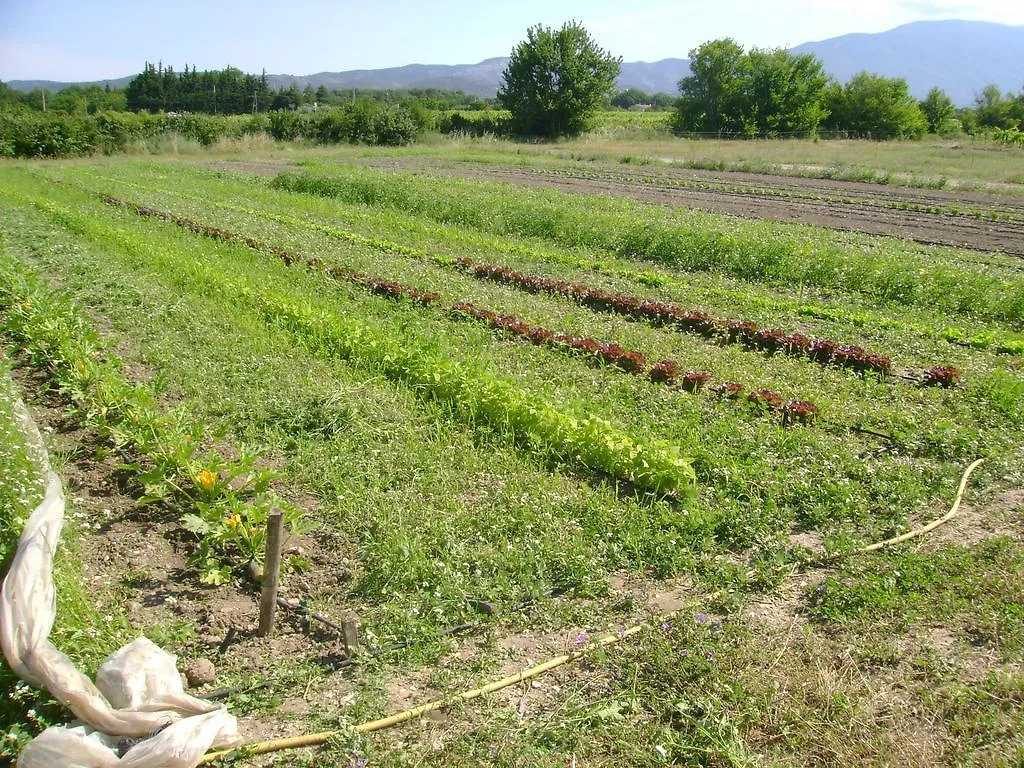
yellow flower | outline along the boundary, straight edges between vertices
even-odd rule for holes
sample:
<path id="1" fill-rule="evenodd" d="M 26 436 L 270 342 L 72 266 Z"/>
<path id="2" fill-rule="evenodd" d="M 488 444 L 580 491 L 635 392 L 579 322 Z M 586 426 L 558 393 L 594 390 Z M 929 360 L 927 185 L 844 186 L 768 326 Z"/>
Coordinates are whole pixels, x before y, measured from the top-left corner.
<path id="1" fill-rule="evenodd" d="M 225 524 L 230 528 L 234 528 L 238 527 L 241 523 L 241 518 L 239 514 L 234 514 L 225 519 Z"/>
<path id="2" fill-rule="evenodd" d="M 196 482 L 198 486 L 207 491 L 212 490 L 217 480 L 217 474 L 206 469 L 201 469 L 196 476 Z"/>
<path id="3" fill-rule="evenodd" d="M 81 373 L 85 373 L 85 365 L 82 360 L 75 360 L 75 368 Z"/>

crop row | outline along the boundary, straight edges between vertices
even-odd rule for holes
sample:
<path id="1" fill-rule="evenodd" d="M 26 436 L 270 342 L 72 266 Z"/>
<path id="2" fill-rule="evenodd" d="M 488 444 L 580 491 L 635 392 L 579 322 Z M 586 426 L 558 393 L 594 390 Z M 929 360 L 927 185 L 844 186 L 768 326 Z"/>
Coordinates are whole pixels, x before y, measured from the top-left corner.
<path id="1" fill-rule="evenodd" d="M 703 371 L 683 371 L 675 361 L 665 360 L 655 363 L 648 371 L 646 358 L 641 352 L 626 350 L 617 344 L 572 335 L 528 324 L 510 315 L 504 315 L 478 308 L 470 302 L 460 302 L 452 306 L 451 311 L 457 315 L 470 317 L 511 335 L 524 338 L 537 345 L 569 349 L 617 367 L 629 373 L 648 376 L 652 382 L 680 386 L 685 392 L 699 393 L 711 379 L 711 374 Z M 820 411 L 814 404 L 800 400 L 785 401 L 781 395 L 769 390 L 750 391 L 744 399 L 765 412 L 781 412 L 784 424 L 809 423 Z M 723 398 L 737 400 L 743 396 L 744 387 L 734 382 L 725 382 L 711 391 Z"/>
<path id="2" fill-rule="evenodd" d="M 194 233 L 216 240 L 243 244 L 255 250 L 277 256 L 286 264 L 302 263 L 311 268 L 324 270 L 334 278 L 359 284 L 376 294 L 396 298 L 407 298 L 422 304 L 437 303 L 440 298 L 439 294 L 398 283 L 394 281 L 335 266 L 326 266 L 320 258 L 302 256 L 292 251 L 237 233 L 213 227 L 164 211 L 104 194 L 100 198 L 108 204 L 129 209 L 141 216 L 156 218 L 173 223 Z"/>
<path id="3" fill-rule="evenodd" d="M 408 385 L 418 396 L 446 404 L 467 423 L 494 426 L 531 450 L 570 464 L 576 464 L 628 482 L 641 489 L 662 494 L 688 494 L 696 488 L 696 477 L 689 459 L 682 456 L 678 447 L 653 438 L 636 439 L 600 416 L 574 414 L 482 368 L 438 353 L 434 342 L 422 342 L 413 337 L 356 319 L 325 311 L 314 301 L 261 289 L 240 276 L 229 277 L 194 258 L 183 271 L 179 253 L 170 249 L 153 247 L 150 240 L 42 200 L 34 200 L 35 205 L 75 231 L 147 263 L 158 259 L 170 279 L 219 298 L 249 307 L 270 324 L 282 326 L 314 350 L 381 372 L 387 378 Z M 311 260 L 314 266 L 321 266 L 319 259 Z M 262 245 L 253 239 L 253 248 Z"/>
<path id="4" fill-rule="evenodd" d="M 943 340 L 953 344 L 979 349 L 990 349 L 1000 354 L 1024 355 L 1024 340 L 1006 332 L 986 331 L 972 334 L 951 326 L 936 327 L 877 315 L 869 312 L 854 312 L 829 306 L 785 299 L 778 296 L 767 298 L 744 291 L 720 289 L 721 298 L 755 305 L 764 309 L 862 326 L 876 326 Z M 450 266 L 453 258 L 445 256 L 430 256 L 418 249 L 379 237 L 368 237 L 353 231 L 306 219 L 289 216 L 265 209 L 243 206 L 193 195 L 176 190 L 168 190 L 95 174 L 100 179 L 140 189 L 160 192 L 288 225 L 317 231 L 337 239 L 385 252 L 432 260 L 444 266 Z M 627 267 L 609 261 L 577 256 L 568 252 L 550 251 L 544 253 L 544 259 L 561 265 L 630 281 L 653 287 L 676 286 L 685 289 L 686 283 L 677 276 L 661 270 Z M 529 256 L 536 255 L 527 246 L 506 243 L 504 248 Z M 449 238 L 455 235 L 450 227 L 436 229 L 435 235 Z M 459 239 L 477 242 L 481 236 L 458 232 Z"/>
<path id="5" fill-rule="evenodd" d="M 476 264 L 464 257 L 453 260 L 455 265 L 475 276 L 519 287 L 529 291 L 564 295 L 594 309 L 616 312 L 635 319 L 646 319 L 658 325 L 672 324 L 680 329 L 770 352 L 780 351 L 803 355 L 817 362 L 886 373 L 892 372 L 889 357 L 868 352 L 856 345 L 842 344 L 830 339 L 812 339 L 800 333 L 789 334 L 775 329 L 760 329 L 754 322 L 718 319 L 699 311 L 685 310 L 671 303 L 643 299 L 629 294 L 613 293 L 551 278 L 527 275 L 500 265 Z M 311 268 L 322 269 L 335 278 L 359 284 L 376 294 L 396 298 L 407 298 L 424 305 L 440 302 L 439 294 L 337 266 L 327 266 L 318 257 L 306 257 L 248 236 L 213 227 L 164 211 L 103 194 L 101 198 L 108 204 L 129 209 L 142 216 L 159 218 L 204 236 L 223 241 L 240 243 L 259 251 L 275 255 L 287 264 L 301 262 Z M 619 367 L 632 372 L 642 371 L 645 365 L 644 356 L 638 352 L 627 352 L 617 345 L 587 339 L 582 341 L 604 351 L 601 356 Z M 955 386 L 961 378 L 959 371 L 951 366 L 935 366 L 912 378 L 926 385 Z"/>
<path id="6" fill-rule="evenodd" d="M 1024 278 L 997 276 L 975 267 L 940 263 L 921 255 L 899 251 L 894 243 L 880 241 L 875 250 L 855 249 L 837 235 L 822 231 L 811 244 L 799 229 L 772 227 L 761 222 L 738 222 L 691 212 L 665 211 L 657 207 L 628 200 L 572 195 L 556 191 L 521 190 L 504 184 L 444 179 L 445 195 L 437 195 L 437 179 L 396 173 L 332 167 L 329 174 L 281 174 L 270 182 L 272 188 L 332 198 L 379 209 L 401 210 L 407 214 L 503 236 L 542 238 L 554 243 L 598 249 L 627 258 L 658 262 L 680 269 L 727 275 L 744 280 L 784 286 L 804 285 L 871 296 L 879 301 L 900 306 L 927 306 L 944 311 L 970 312 L 980 317 L 1013 321 L 1024 320 Z"/>
<path id="7" fill-rule="evenodd" d="M 269 491 L 270 472 L 255 468 L 256 456 L 244 456 L 231 462 L 215 451 L 200 451 L 204 431 L 199 424 L 189 424 L 180 413 L 164 413 L 146 388 L 126 382 L 116 359 L 106 356 L 96 331 L 65 301 L 23 273 L 23 267 L 7 255 L 0 260 L 0 331 L 22 349 L 31 365 L 49 376 L 71 400 L 75 412 L 86 425 L 130 459 L 129 465 L 145 490 L 144 503 L 172 498 L 188 510 L 180 523 L 198 538 L 188 562 L 199 569 L 201 581 L 212 584 L 224 583 L 233 569 L 262 556 L 266 517 L 271 507 L 285 509 L 287 522 L 293 530 L 301 526 L 301 512 Z"/>
<path id="8" fill-rule="evenodd" d="M 747 347 L 772 352 L 779 351 L 802 356 L 823 364 L 833 364 L 861 371 L 891 372 L 892 362 L 888 356 L 869 352 L 856 345 L 845 344 L 829 339 L 814 339 L 799 333 L 786 333 L 780 330 L 759 328 L 754 322 L 713 317 L 699 310 L 687 310 L 672 303 L 648 299 L 625 293 L 615 293 L 577 283 L 519 272 L 503 265 L 478 264 L 467 258 L 458 258 L 455 263 L 468 273 L 479 278 L 514 286 L 532 292 L 542 292 L 566 297 L 593 309 L 612 312 L 634 319 L 644 320 L 658 326 L 669 326 L 710 339 L 743 344 Z"/>
<path id="9" fill-rule="evenodd" d="M 856 197 L 796 189 L 782 189 L 775 187 L 676 178 L 662 174 L 651 175 L 622 173 L 617 171 L 584 171 L 567 168 L 530 168 L 528 173 L 557 178 L 573 178 L 612 181 L 723 193 L 728 194 L 805 200 L 813 202 L 834 203 L 884 209 L 904 210 L 913 212 L 965 217 L 986 221 L 1018 221 L 1022 218 L 1016 210 L 999 210 L 921 202 L 881 197 Z M 523 168 L 517 167 L 515 172 L 521 172 Z"/>
<path id="10" fill-rule="evenodd" d="M 129 208 L 140 215 L 156 217 L 182 226 L 196 233 L 219 240 L 238 242 L 259 251 L 275 254 L 287 264 L 302 263 L 313 269 L 322 269 L 334 278 L 360 284 L 376 294 L 396 298 L 408 298 L 422 304 L 439 303 L 439 295 L 393 281 L 335 266 L 326 266 L 317 257 L 303 257 L 293 252 L 262 242 L 250 237 L 203 225 L 183 217 L 104 195 L 105 202 Z M 638 351 L 624 349 L 620 345 L 556 331 L 528 324 L 513 316 L 479 308 L 468 302 L 458 302 L 450 307 L 451 312 L 486 322 L 490 327 L 527 339 L 533 343 L 582 353 L 633 374 L 642 375 L 648 372 L 646 355 Z M 770 412 L 781 411 L 785 423 L 797 421 L 807 423 L 819 410 L 807 401 L 784 401 L 782 396 L 768 390 L 750 392 L 747 399 Z M 702 372 L 682 372 L 677 362 L 666 360 L 653 365 L 649 377 L 654 382 L 672 385 L 679 382 L 686 391 L 699 391 L 712 375 Z M 717 393 L 735 399 L 744 391 L 743 385 L 727 382 Z"/>

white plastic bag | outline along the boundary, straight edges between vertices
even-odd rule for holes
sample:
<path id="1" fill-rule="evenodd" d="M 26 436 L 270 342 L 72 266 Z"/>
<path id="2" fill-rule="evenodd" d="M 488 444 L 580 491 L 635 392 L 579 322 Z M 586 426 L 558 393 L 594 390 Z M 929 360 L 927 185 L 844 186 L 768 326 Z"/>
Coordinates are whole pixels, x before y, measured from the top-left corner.
<path id="1" fill-rule="evenodd" d="M 0 591 L 0 645 L 11 669 L 24 681 L 45 689 L 73 713 L 83 725 L 50 727 L 26 747 L 18 761 L 19 768 L 107 768 L 194 768 L 209 748 L 240 745 L 236 719 L 222 707 L 185 694 L 173 657 L 142 637 L 111 655 L 100 669 L 95 686 L 70 660 L 47 640 L 56 617 L 56 597 L 52 574 L 53 558 L 64 520 L 65 499 L 59 478 L 52 472 L 43 442 L 23 403 L 19 400 L 14 409 L 30 449 L 36 454 L 47 481 L 45 497 L 26 523 L 14 559 Z M 148 737 L 128 750 L 121 758 L 115 747 L 123 737 Z"/>
<path id="2" fill-rule="evenodd" d="M 113 708 L 126 710 L 171 709 L 183 713 L 201 714 L 216 710 L 218 705 L 191 696 L 185 693 L 176 664 L 176 657 L 160 648 L 145 637 L 140 637 L 111 655 L 97 671 L 96 686 Z"/>
<path id="3" fill-rule="evenodd" d="M 150 738 L 131 747 L 122 757 L 118 757 L 116 741 L 85 726 L 69 727 L 59 726 L 51 727 L 27 745 L 19 758 L 18 768 L 54 768 L 58 766 L 69 768 L 195 768 L 211 745 L 234 746 L 239 743 L 236 720 L 222 708 L 215 711 L 183 719 Z"/>

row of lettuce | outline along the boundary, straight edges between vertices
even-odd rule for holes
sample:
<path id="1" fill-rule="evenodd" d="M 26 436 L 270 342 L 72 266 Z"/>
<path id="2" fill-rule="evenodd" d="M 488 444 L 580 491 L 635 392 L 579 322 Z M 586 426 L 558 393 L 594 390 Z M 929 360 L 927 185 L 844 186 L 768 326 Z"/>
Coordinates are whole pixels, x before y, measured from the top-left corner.
<path id="1" fill-rule="evenodd" d="M 969 332 L 949 325 L 937 326 L 913 322 L 904 314 L 900 318 L 881 316 L 877 312 L 859 311 L 800 300 L 787 299 L 781 295 L 766 297 L 738 289 L 719 289 L 716 293 L 731 302 L 738 302 L 774 312 L 841 322 L 855 326 L 897 330 L 930 338 L 940 338 L 953 344 L 980 349 L 990 349 L 1001 354 L 1024 355 L 1024 337 L 1006 329 Z M 205 203 L 224 210 L 233 211 L 304 229 L 316 231 L 334 238 L 384 252 L 431 260 L 445 267 L 462 266 L 460 260 L 447 256 L 430 256 L 420 249 L 378 237 L 368 237 L 354 231 L 303 218 L 298 218 L 263 208 L 243 206 L 217 199 L 202 198 Z M 628 266 L 615 261 L 586 256 L 567 250 L 546 250 L 544 259 L 558 265 L 615 278 L 622 278 L 646 287 L 687 287 L 688 279 L 685 275 L 657 268 L 652 265 Z M 437 232 L 459 244 L 475 247 L 484 242 L 491 242 L 486 234 L 455 233 L 451 228 L 438 226 Z M 158 191 L 154 188 L 119 180 L 131 188 Z M 201 200 L 178 190 L 171 193 L 184 199 Z M 521 253 L 526 246 L 517 246 L 513 252 Z M 101 175 L 90 174 L 106 181 L 113 180 Z M 508 241 L 502 241 L 502 247 L 508 250 Z"/>
<path id="2" fill-rule="evenodd" d="M 691 463 L 676 446 L 648 436 L 636 437 L 600 416 L 576 412 L 524 388 L 484 366 L 466 364 L 465 360 L 439 352 L 432 340 L 424 340 L 375 324 L 325 311 L 318 302 L 271 290 L 241 276 L 232 278 L 194 258 L 183 271 L 179 253 L 172 248 L 154 248 L 151 241 L 134 237 L 115 225 L 39 199 L 25 199 L 76 234 L 160 270 L 182 290 L 199 290 L 212 301 L 244 305 L 271 324 L 286 330 L 311 351 L 372 370 L 397 383 L 407 385 L 420 397 L 446 405 L 461 422 L 509 433 L 518 444 L 554 460 L 659 494 L 688 494 L 695 489 L 696 477 Z"/>
<path id="3" fill-rule="evenodd" d="M 447 308 L 448 313 L 458 317 L 475 319 L 498 331 L 527 340 L 534 344 L 577 353 L 593 360 L 635 375 L 646 376 L 653 382 L 677 387 L 684 392 L 697 393 L 711 380 L 712 374 L 702 371 L 684 371 L 676 361 L 663 360 L 649 367 L 647 357 L 642 352 L 622 348 L 619 344 L 552 330 L 526 323 L 514 316 L 479 308 L 470 302 L 460 301 Z M 440 294 L 405 285 L 389 279 L 354 271 L 338 266 L 329 266 L 317 257 L 306 257 L 245 235 L 202 224 L 181 216 L 103 194 L 100 198 L 111 205 L 129 209 L 141 216 L 161 219 L 215 240 L 240 243 L 256 250 L 276 256 L 288 265 L 301 264 L 313 269 L 324 270 L 334 279 L 357 284 L 375 294 L 395 299 L 409 300 L 424 305 L 442 304 Z M 743 399 L 767 414 L 781 413 L 783 424 L 808 423 L 820 412 L 816 405 L 802 400 L 786 400 L 779 394 L 768 390 L 750 391 Z M 738 401 L 746 388 L 733 382 L 725 382 L 714 389 L 714 395 Z M 956 383 L 933 380 L 926 377 L 925 383 Z"/>

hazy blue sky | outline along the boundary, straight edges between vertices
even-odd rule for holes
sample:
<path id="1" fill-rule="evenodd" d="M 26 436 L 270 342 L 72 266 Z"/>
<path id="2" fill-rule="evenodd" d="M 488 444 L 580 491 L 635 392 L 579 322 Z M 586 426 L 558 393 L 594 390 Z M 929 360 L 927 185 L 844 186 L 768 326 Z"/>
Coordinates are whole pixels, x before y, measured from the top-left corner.
<path id="1" fill-rule="evenodd" d="M 960 18 L 1024 25 L 1024 0 L 776 0 L 632 0 L 526 0 L 492 3 L 482 0 L 384 0 L 359 2 L 314 0 L 228 2 L 185 0 L 158 3 L 109 0 L 0 0 L 0 80 L 22 79 L 87 80 L 113 78 L 140 72 L 146 60 L 182 68 L 186 63 L 202 69 L 218 69 L 230 64 L 246 71 L 291 74 L 396 66 L 412 63 L 460 64 L 508 54 L 529 27 L 539 22 L 554 27 L 569 19 L 581 20 L 601 46 L 629 61 L 654 61 L 669 57 L 685 57 L 691 48 L 712 38 L 730 36 L 747 46 L 784 47 L 852 32 L 877 32 L 919 19 Z"/>

